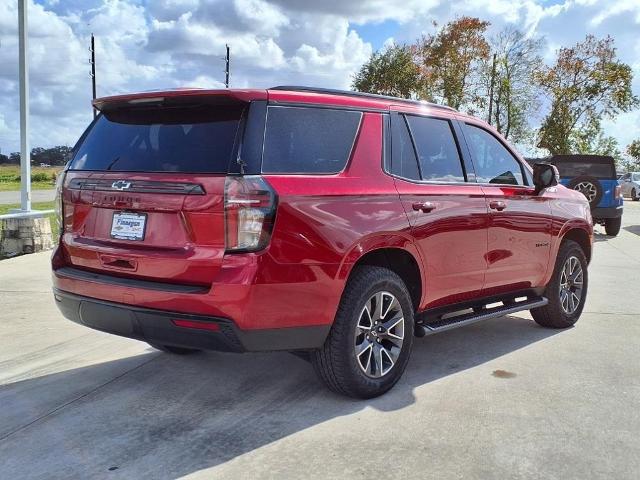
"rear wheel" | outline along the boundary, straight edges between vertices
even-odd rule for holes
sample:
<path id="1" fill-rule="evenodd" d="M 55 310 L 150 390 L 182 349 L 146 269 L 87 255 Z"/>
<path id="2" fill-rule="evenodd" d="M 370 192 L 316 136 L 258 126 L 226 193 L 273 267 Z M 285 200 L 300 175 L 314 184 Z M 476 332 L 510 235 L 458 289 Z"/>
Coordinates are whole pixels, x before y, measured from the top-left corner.
<path id="1" fill-rule="evenodd" d="M 617 236 L 620 230 L 621 226 L 621 217 L 616 218 L 605 219 L 605 231 L 608 236 Z"/>
<path id="2" fill-rule="evenodd" d="M 583 194 L 588 201 L 591 208 L 595 208 L 599 203 L 603 195 L 603 190 L 599 181 L 594 177 L 583 175 L 573 179 L 568 183 L 567 187 L 576 190 Z"/>
<path id="3" fill-rule="evenodd" d="M 181 347 L 172 346 L 164 345 L 160 345 L 149 343 L 150 346 L 158 350 L 162 351 L 166 353 L 170 353 L 178 355 L 186 355 L 195 353 L 200 351 L 200 350 Z"/>
<path id="4" fill-rule="evenodd" d="M 567 239 L 562 244 L 559 250 L 552 278 L 545 291 L 545 296 L 550 300 L 546 306 L 532 309 L 531 313 L 535 321 L 542 326 L 552 328 L 566 328 L 575 324 L 579 318 L 583 309 L 586 298 L 588 282 L 587 262 L 584 252 L 576 242 Z"/>
<path id="5" fill-rule="evenodd" d="M 632 201 L 636 201 L 640 200 L 640 196 L 639 198 L 635 189 L 632 189 L 631 193 L 631 197 Z"/>
<path id="6" fill-rule="evenodd" d="M 334 323 L 323 347 L 313 352 L 311 358 L 315 371 L 328 387 L 335 392 L 357 398 L 372 398 L 385 393 L 399 380 L 408 362 L 414 335 L 414 322 L 413 307 L 410 296 L 402 279 L 389 269 L 375 266 L 361 266 L 353 272 L 345 288 Z"/>

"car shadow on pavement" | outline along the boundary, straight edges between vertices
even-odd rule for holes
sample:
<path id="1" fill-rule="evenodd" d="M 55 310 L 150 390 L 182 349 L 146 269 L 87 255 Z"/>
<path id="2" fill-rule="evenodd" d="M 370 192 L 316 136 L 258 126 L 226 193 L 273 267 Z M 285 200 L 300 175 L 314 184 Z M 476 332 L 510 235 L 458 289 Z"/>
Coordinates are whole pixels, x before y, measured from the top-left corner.
<path id="1" fill-rule="evenodd" d="M 400 382 L 383 397 L 366 401 L 347 399 L 329 392 L 316 378 L 309 362 L 287 353 L 247 354 L 202 353 L 183 358 L 153 351 L 136 356 L 0 386 L 0 398 L 11 398 L 15 405 L 22 398 L 43 398 L 54 389 L 70 388 L 93 376 L 103 377 L 110 369 L 114 373 L 111 380 L 78 396 L 75 401 L 63 400 L 49 414 L 30 424 L 28 417 L 22 422 L 24 426 L 0 441 L 0 457 L 6 460 L 0 467 L 1 478 L 63 477 L 68 478 L 91 478 L 96 477 L 169 479 L 216 466 L 295 433 L 369 407 L 381 411 L 393 411 L 407 407 L 415 402 L 414 390 L 419 388 L 424 396 L 431 382 L 480 365 L 561 332 L 538 327 L 532 320 L 509 316 L 415 340 L 411 361 Z M 30 414 L 35 418 L 43 413 L 34 408 Z M 0 425 L 5 414 L 0 411 Z"/>

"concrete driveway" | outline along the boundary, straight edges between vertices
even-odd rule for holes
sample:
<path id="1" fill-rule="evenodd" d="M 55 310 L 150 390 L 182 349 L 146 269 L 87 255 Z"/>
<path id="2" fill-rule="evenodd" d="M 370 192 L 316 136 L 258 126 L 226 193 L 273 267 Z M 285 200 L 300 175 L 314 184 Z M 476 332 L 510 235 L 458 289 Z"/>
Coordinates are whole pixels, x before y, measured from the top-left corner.
<path id="1" fill-rule="evenodd" d="M 626 203 L 625 228 L 615 240 L 599 234 L 590 271 L 589 301 L 577 327 L 559 332 L 538 327 L 527 314 L 506 317 L 417 340 L 409 366 L 401 382 L 387 395 L 371 401 L 352 401 L 329 393 L 319 384 L 307 362 L 287 353 L 237 355 L 212 352 L 181 358 L 156 352 L 142 343 L 92 331 L 64 320 L 54 307 L 50 287 L 47 253 L 0 261 L 0 478 L 48 478 L 169 479 L 184 476 L 195 478 L 296 478 L 535 479 L 638 479 L 640 459 L 640 203 Z"/>

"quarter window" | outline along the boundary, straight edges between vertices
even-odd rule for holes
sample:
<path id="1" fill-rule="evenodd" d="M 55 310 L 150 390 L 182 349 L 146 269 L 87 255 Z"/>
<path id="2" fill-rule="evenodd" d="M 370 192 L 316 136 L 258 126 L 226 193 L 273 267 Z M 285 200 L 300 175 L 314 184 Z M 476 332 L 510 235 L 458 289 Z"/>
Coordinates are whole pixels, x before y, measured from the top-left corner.
<path id="1" fill-rule="evenodd" d="M 465 181 L 461 160 L 449 121 L 441 119 L 412 116 L 407 116 L 408 121 L 417 150 L 422 180 L 430 181 L 461 182 Z"/>
<path id="2" fill-rule="evenodd" d="M 465 133 L 472 157 L 478 182 L 483 183 L 488 183 L 518 185 L 524 185 L 522 170 L 520 163 L 504 146 L 498 139 L 488 132 L 476 126 L 465 124 Z"/>
<path id="3" fill-rule="evenodd" d="M 268 111 L 263 158 L 262 171 L 266 173 L 337 173 L 344 169 L 349 157 L 362 116 L 361 112 L 320 108 L 294 107 L 269 107 Z"/>

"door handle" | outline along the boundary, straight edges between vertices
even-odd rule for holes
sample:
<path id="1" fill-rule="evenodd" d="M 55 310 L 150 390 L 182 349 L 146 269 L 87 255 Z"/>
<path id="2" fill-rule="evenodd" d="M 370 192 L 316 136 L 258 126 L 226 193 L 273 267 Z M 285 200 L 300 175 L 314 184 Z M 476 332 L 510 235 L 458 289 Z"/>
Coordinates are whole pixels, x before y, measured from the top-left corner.
<path id="1" fill-rule="evenodd" d="M 412 206 L 413 210 L 417 211 L 421 211 L 424 213 L 428 213 L 435 209 L 436 205 L 433 203 L 428 201 L 426 202 L 416 202 L 412 204 Z"/>
<path id="2" fill-rule="evenodd" d="M 491 200 L 489 204 L 490 208 L 495 210 L 500 211 L 504 210 L 506 208 L 506 204 L 504 201 L 496 200 Z"/>

